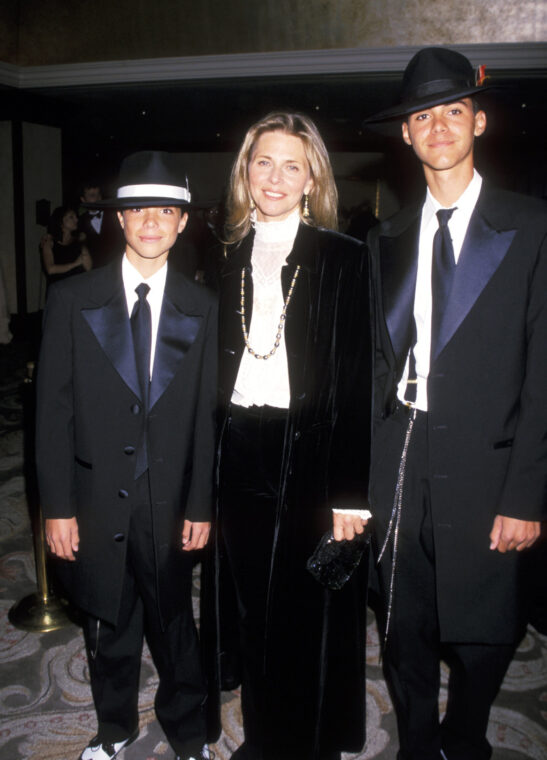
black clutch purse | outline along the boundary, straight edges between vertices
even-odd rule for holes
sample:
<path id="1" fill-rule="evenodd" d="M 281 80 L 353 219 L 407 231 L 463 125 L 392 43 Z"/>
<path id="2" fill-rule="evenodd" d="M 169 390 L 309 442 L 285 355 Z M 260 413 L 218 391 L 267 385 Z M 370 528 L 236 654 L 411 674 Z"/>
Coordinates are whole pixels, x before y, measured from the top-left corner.
<path id="1" fill-rule="evenodd" d="M 307 570 L 323 585 L 332 590 L 338 590 L 342 588 L 358 565 L 365 549 L 370 541 L 370 536 L 366 530 L 362 534 L 356 534 L 352 540 L 335 541 L 332 532 L 325 533 L 307 562 Z"/>

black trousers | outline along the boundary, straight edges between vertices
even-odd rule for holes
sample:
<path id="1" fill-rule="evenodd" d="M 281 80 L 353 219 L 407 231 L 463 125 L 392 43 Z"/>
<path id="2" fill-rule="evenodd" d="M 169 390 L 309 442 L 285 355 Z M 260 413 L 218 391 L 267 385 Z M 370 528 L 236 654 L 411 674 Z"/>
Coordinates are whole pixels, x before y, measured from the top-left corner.
<path id="1" fill-rule="evenodd" d="M 247 409 L 233 405 L 223 443 L 221 482 L 221 510 L 220 515 L 223 539 L 237 597 L 242 664 L 241 679 L 241 700 L 245 741 L 250 757 L 258 759 L 262 756 L 264 701 L 267 686 L 264 675 L 264 647 L 266 627 L 267 592 L 269 582 L 284 437 L 287 411 L 266 406 Z"/>
<path id="2" fill-rule="evenodd" d="M 428 468 L 427 414 L 418 411 L 408 451 L 401 520 L 399 530 L 394 589 L 386 649 L 384 653 L 384 671 L 391 693 L 397 717 L 400 747 L 398 760 L 439 760 L 442 748 L 448 760 L 488 760 L 492 751 L 486 737 L 489 713 L 515 649 L 513 645 L 506 646 L 471 643 L 441 642 L 436 604 L 435 551 L 432 524 Z M 409 411 L 401 406 L 392 422 L 393 436 L 384 458 L 386 470 L 396 475 L 409 418 Z M 439 724 L 440 659 L 445 659 L 450 667 L 447 710 L 443 722 Z M 385 612 L 389 603 L 389 583 L 391 572 L 392 553 L 387 551 L 379 567 Z M 395 477 L 391 477 L 383 497 L 390 505 L 394 499 Z"/>
<path id="3" fill-rule="evenodd" d="M 268 685 L 275 662 L 267 661 L 268 635 L 276 635 L 267 626 L 268 597 L 279 494 L 287 411 L 266 406 L 246 408 L 232 406 L 227 430 L 223 439 L 220 505 L 221 532 L 237 599 L 241 662 L 241 700 L 245 741 L 233 756 L 243 760 L 299 760 L 313 755 L 321 760 L 340 760 L 340 752 L 321 750 L 317 756 L 307 733 L 300 731 L 306 711 L 310 706 L 304 702 L 317 698 L 309 692 L 310 684 L 287 684 L 286 692 L 291 711 L 292 726 L 281 721 L 274 731 L 269 711 L 272 703 Z M 294 694 L 303 693 L 302 703 L 295 703 Z M 301 642 L 302 631 L 295 633 L 295 642 Z M 286 671 L 285 663 L 279 663 L 279 670 Z M 273 692 L 278 694 L 280 690 L 277 683 Z M 273 709 L 280 710 L 275 703 Z"/>
<path id="4" fill-rule="evenodd" d="M 98 741 L 102 743 L 120 741 L 138 730 L 138 693 L 143 641 L 145 635 L 159 676 L 159 684 L 155 699 L 156 715 L 173 749 L 180 756 L 197 756 L 205 741 L 205 719 L 204 715 L 205 689 L 202 675 L 198 639 L 193 617 L 189 579 L 180 580 L 183 609 L 165 628 L 161 625 L 156 594 L 156 580 L 148 476 L 146 472 L 137 482 L 137 497 L 133 506 L 128 542 L 127 559 L 119 616 L 116 627 L 86 615 L 83 626 L 87 649 L 92 692 L 98 719 Z M 192 557 L 188 555 L 188 573 L 192 573 Z M 178 583 L 177 577 L 170 582 Z"/>

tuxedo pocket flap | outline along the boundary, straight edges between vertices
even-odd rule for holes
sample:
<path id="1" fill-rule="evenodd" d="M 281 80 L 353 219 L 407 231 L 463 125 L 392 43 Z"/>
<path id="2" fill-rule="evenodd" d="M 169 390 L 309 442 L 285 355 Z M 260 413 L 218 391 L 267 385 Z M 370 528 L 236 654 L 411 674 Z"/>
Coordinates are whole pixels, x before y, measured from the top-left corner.
<path id="1" fill-rule="evenodd" d="M 77 456 L 74 457 L 76 463 L 85 468 L 90 470 L 94 468 L 93 467 L 92 463 L 86 462 L 88 461 L 83 460 Z"/>
<path id="2" fill-rule="evenodd" d="M 493 444 L 493 448 L 494 450 L 512 447 L 514 438 L 509 438 L 502 440 L 498 441 Z"/>

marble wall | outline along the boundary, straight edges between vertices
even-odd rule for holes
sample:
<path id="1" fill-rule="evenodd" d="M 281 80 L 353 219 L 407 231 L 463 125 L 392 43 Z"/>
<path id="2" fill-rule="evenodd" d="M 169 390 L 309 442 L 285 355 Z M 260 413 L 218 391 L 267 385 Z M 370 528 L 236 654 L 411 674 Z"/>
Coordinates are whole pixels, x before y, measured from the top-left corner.
<path id="1" fill-rule="evenodd" d="M 545 41 L 547 37 L 547 0 L 377 0 L 176 0 L 80 0 L 76 3 L 63 0 L 0 0 L 0 61 L 26 66 L 78 62 L 258 52 L 410 45 Z"/>

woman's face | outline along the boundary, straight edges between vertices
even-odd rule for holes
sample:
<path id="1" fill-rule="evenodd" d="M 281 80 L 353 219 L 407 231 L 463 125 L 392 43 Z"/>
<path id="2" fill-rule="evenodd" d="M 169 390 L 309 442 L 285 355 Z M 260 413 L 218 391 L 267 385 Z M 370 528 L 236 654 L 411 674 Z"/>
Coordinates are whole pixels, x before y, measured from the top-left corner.
<path id="1" fill-rule="evenodd" d="M 78 219 L 76 213 L 72 210 L 68 210 L 63 217 L 62 227 L 65 231 L 72 232 L 76 231 L 78 224 Z"/>
<path id="2" fill-rule="evenodd" d="M 264 222 L 281 221 L 289 216 L 300 204 L 303 195 L 309 193 L 313 186 L 313 181 L 301 138 L 281 131 L 270 131 L 262 134 L 257 141 L 248 166 L 248 175 L 251 195 L 256 206 L 257 219 Z"/>

